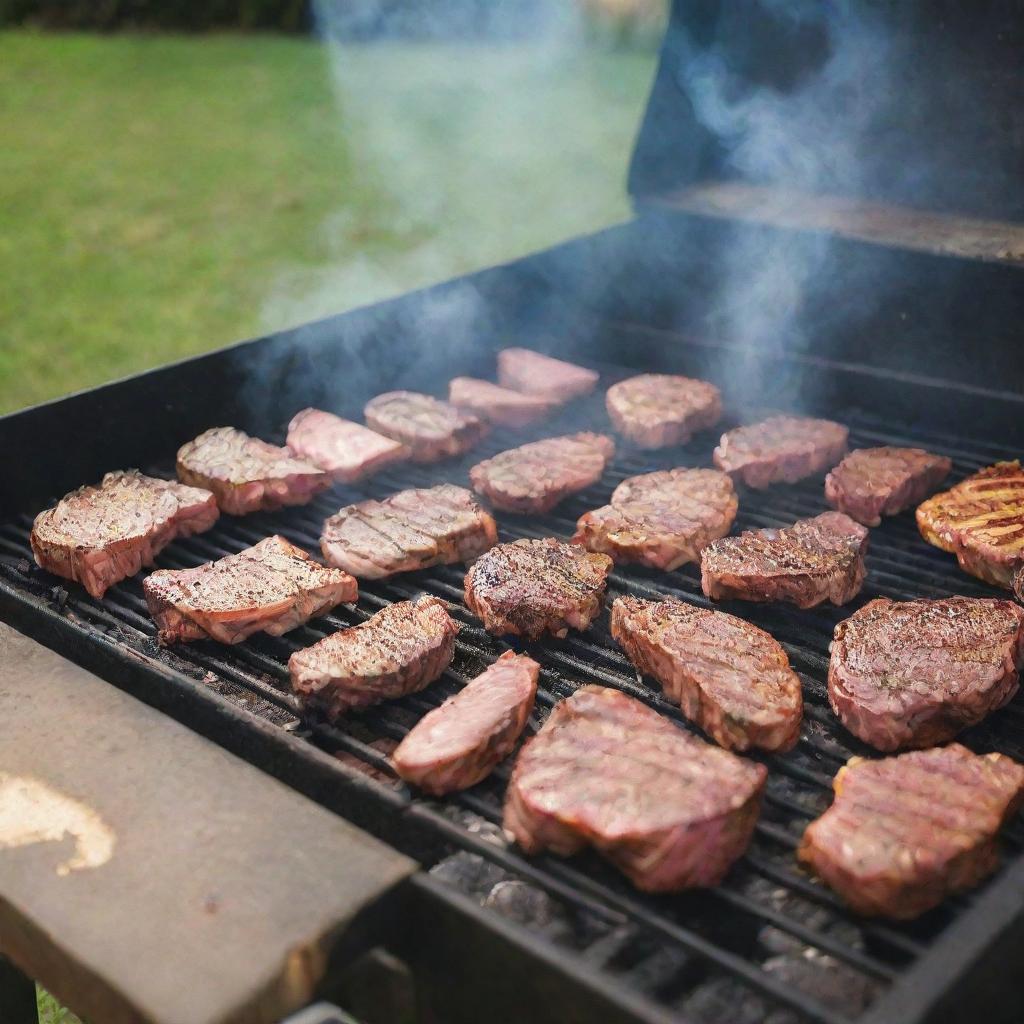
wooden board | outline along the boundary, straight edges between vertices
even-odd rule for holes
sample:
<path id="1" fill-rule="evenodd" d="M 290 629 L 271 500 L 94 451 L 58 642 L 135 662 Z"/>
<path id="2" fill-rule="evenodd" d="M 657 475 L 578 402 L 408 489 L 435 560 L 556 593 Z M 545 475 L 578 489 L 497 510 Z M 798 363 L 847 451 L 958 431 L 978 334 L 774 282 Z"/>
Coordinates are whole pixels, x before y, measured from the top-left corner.
<path id="1" fill-rule="evenodd" d="M 0 951 L 94 1024 L 271 1024 L 311 999 L 329 956 L 416 867 L 412 861 L 168 718 L 0 622 Z"/>

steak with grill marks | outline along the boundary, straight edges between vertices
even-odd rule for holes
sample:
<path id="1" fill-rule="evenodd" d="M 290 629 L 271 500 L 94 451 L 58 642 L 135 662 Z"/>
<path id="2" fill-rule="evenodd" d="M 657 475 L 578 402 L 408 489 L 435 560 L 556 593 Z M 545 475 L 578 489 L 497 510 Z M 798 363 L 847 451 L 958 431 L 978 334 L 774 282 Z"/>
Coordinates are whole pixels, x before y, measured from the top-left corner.
<path id="1" fill-rule="evenodd" d="M 642 703 L 618 691 L 586 685 L 556 706 L 538 734 L 523 746 L 508 786 L 503 824 L 527 854 L 548 850 L 567 857 L 590 845 L 626 874 L 637 887 L 648 892 L 671 891 L 717 884 L 747 847 L 756 822 L 767 772 L 764 766 L 745 760 L 681 730 Z"/>
<path id="2" fill-rule="evenodd" d="M 710 542 L 728 534 L 737 512 L 737 500 L 731 480 L 726 474 L 710 469 L 673 469 L 650 473 L 626 479 L 613 492 L 610 504 L 584 514 L 578 521 L 573 541 L 592 551 L 607 553 L 618 563 L 636 562 L 653 568 L 670 571 L 685 563 L 699 561 L 701 552 Z"/>
<path id="3" fill-rule="evenodd" d="M 720 420 L 722 412 L 721 394 L 717 388 L 708 382 L 676 375 L 642 374 L 617 383 L 607 390 L 606 407 L 615 429 L 641 448 L 658 448 L 686 443 L 696 433 L 712 426 Z"/>
<path id="4" fill-rule="evenodd" d="M 462 455 L 474 447 L 487 433 L 489 428 L 483 419 L 429 395 L 407 391 L 393 391 L 375 397 L 365 406 L 364 413 L 368 425 L 376 431 L 404 444 L 410 450 L 412 461 L 420 463 L 430 463 Z"/>
<path id="5" fill-rule="evenodd" d="M 578 546 L 548 539 L 524 539 L 494 547 L 477 560 L 465 577 L 465 599 L 467 607 L 482 620 L 486 629 L 496 635 L 513 634 L 535 639 L 547 632 L 563 637 L 570 628 L 585 630 L 601 609 L 612 560 L 605 555 L 590 553 Z"/>
<path id="6" fill-rule="evenodd" d="M 84 486 L 62 498 L 57 505 L 38 514 L 29 537 L 36 564 L 51 573 L 81 583 L 92 597 L 102 598 L 109 587 L 152 564 L 156 555 L 175 539 L 203 532 L 213 525 L 220 515 L 214 496 L 210 491 L 144 475 L 134 470 L 107 473 L 99 486 Z"/>
<path id="7" fill-rule="evenodd" d="M 929 453 L 921 448 L 884 447 L 855 450 L 846 456 L 839 465 L 828 474 L 825 481 L 825 496 L 829 504 L 867 526 L 879 526 L 882 516 L 894 515 L 918 503 L 936 488 L 950 472 L 952 465 L 950 458 Z"/>
<path id="8" fill-rule="evenodd" d="M 408 459 L 411 453 L 405 446 L 362 425 L 314 408 L 307 408 L 296 414 L 289 424 L 286 444 L 296 456 L 311 462 L 331 475 L 335 481 L 349 483 L 362 479 L 394 463 Z"/>
<path id="9" fill-rule="evenodd" d="M 315 495 L 331 485 L 331 477 L 313 463 L 294 457 L 287 449 L 277 447 L 229 426 L 210 429 L 180 448 L 177 455 L 177 475 L 184 483 L 208 489 L 214 494 L 221 510 L 234 515 L 243 515 L 258 511 L 273 511 L 285 506 L 306 504 Z"/>
<path id="10" fill-rule="evenodd" d="M 498 353 L 498 383 L 503 387 L 560 403 L 591 393 L 596 386 L 599 376 L 597 372 L 522 348 L 505 348 Z"/>
<path id="11" fill-rule="evenodd" d="M 375 579 L 431 566 L 472 560 L 497 543 L 497 528 L 493 517 L 480 506 L 467 489 L 447 484 L 430 488 L 401 491 L 381 501 L 368 500 L 345 507 L 325 522 L 321 540 L 322 553 L 329 562 L 362 579 Z"/>
<path id="12" fill-rule="evenodd" d="M 840 721 L 859 738 L 884 752 L 943 743 L 1007 703 L 1018 690 L 1018 671 L 1024 658 L 1024 611 L 1010 600 L 951 598 L 899 602 L 876 598 L 835 627 L 828 678 L 829 700 Z"/>
<path id="13" fill-rule="evenodd" d="M 512 750 L 525 727 L 535 700 L 539 665 L 529 657 L 508 651 L 440 707 L 430 712 L 413 728 L 394 752 L 393 763 L 400 777 L 429 793 L 437 796 L 471 787 L 487 776 Z"/>
<path id="14" fill-rule="evenodd" d="M 342 570 L 322 566 L 301 549 L 276 534 L 243 551 L 191 569 L 157 571 L 145 579 L 143 586 L 148 608 L 159 629 L 159 640 L 165 644 L 208 638 L 233 645 L 260 630 L 276 637 L 341 604 L 357 600 L 357 582 Z"/>
<path id="15" fill-rule="evenodd" d="M 830 420 L 778 415 L 751 425 L 736 428 L 725 433 L 713 454 L 715 465 L 751 487 L 759 490 L 777 482 L 793 483 L 804 478 L 830 469 L 842 459 L 847 450 L 848 428 Z"/>
<path id="16" fill-rule="evenodd" d="M 858 913 L 909 920 L 938 905 L 947 895 L 973 887 L 996 868 L 998 861 L 996 838 L 1001 827 L 1016 813 L 1024 799 L 1024 767 L 1002 754 L 978 755 L 958 744 L 874 760 L 852 758 L 834 779 L 835 800 L 827 812 L 808 826 L 797 854 Z"/>
<path id="17" fill-rule="evenodd" d="M 707 546 L 702 553 L 702 590 L 711 599 L 736 599 L 760 602 L 782 601 L 807 609 L 828 600 L 839 606 L 853 599 L 862 587 L 866 572 L 864 560 L 868 541 L 868 530 L 841 512 L 828 512 L 782 529 L 760 529 L 721 539 Z"/>
<path id="18" fill-rule="evenodd" d="M 558 405 L 557 401 L 541 396 L 528 394 L 502 387 L 485 380 L 466 377 L 458 377 L 451 380 L 449 386 L 449 402 L 459 408 L 468 410 L 492 423 L 513 427 L 522 427 L 545 417 Z"/>
<path id="19" fill-rule="evenodd" d="M 615 450 L 614 443 L 607 436 L 584 432 L 529 443 L 503 452 L 472 467 L 470 471 L 471 482 L 476 492 L 487 497 L 496 508 L 510 511 L 542 514 L 549 511 L 565 498 L 591 485 L 600 479 Z"/>
<path id="20" fill-rule="evenodd" d="M 773 752 L 793 748 L 799 736 L 803 710 L 801 684 L 780 644 L 767 633 L 737 617 L 674 600 L 653 601 L 621 596 L 612 605 L 610 633 L 639 671 L 657 678 L 669 698 L 679 703 L 683 713 L 723 747 L 742 751 L 755 747 Z"/>
<path id="21" fill-rule="evenodd" d="M 307 708 L 317 710 L 333 721 L 350 710 L 397 698 L 421 690 L 438 678 L 451 662 L 458 626 L 451 618 L 443 602 L 434 597 L 425 595 L 413 600 L 390 604 L 358 626 L 338 631 L 310 647 L 297 651 L 290 657 L 288 665 L 293 690 Z"/>

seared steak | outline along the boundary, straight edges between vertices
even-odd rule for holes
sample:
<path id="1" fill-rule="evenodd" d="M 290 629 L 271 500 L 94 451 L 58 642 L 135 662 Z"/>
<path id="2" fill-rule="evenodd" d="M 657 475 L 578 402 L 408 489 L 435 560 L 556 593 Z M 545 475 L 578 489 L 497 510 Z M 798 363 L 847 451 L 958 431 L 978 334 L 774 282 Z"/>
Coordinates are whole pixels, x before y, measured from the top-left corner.
<path id="1" fill-rule="evenodd" d="M 723 434 L 718 447 L 714 450 L 713 459 L 717 466 L 750 487 L 760 489 L 780 481 L 790 483 L 827 470 L 836 465 L 846 453 L 849 428 L 828 420 L 779 415 L 752 425 L 738 427 Z"/>
<path id="2" fill-rule="evenodd" d="M 524 746 L 515 766 L 505 799 L 504 824 L 527 854 L 548 850 L 567 857 L 590 845 L 626 874 L 638 888 L 648 891 L 671 891 L 717 884 L 748 845 L 757 817 L 767 772 L 764 767 L 713 746 L 681 730 L 642 703 L 615 690 L 586 685 L 556 706 L 538 734 Z"/>
<path id="3" fill-rule="evenodd" d="M 301 549 L 276 534 L 243 551 L 191 569 L 157 571 L 145 579 L 143 586 L 149 611 L 159 628 L 159 640 L 165 644 L 208 638 L 232 645 L 261 630 L 276 637 L 341 604 L 357 600 L 357 582 L 344 571 L 322 566 Z"/>
<path id="4" fill-rule="evenodd" d="M 502 387 L 485 380 L 466 377 L 455 377 L 449 383 L 449 403 L 469 411 L 495 424 L 517 427 L 525 426 L 548 415 L 558 405 L 557 401 L 541 396 L 528 394 Z"/>
<path id="5" fill-rule="evenodd" d="M 66 495 L 54 506 L 38 514 L 29 538 L 37 565 L 54 574 L 81 583 L 92 597 L 102 598 L 108 587 L 139 572 L 142 567 L 151 565 L 156 555 L 177 537 L 185 537 L 208 530 L 220 516 L 213 493 L 205 490 L 143 475 L 136 470 L 107 473 L 99 486 L 84 486 Z"/>
<path id="6" fill-rule="evenodd" d="M 864 561 L 868 540 L 868 530 L 841 512 L 828 512 L 782 529 L 758 529 L 715 541 L 704 549 L 701 560 L 703 593 L 713 599 L 737 599 L 761 602 L 782 601 L 807 609 L 828 600 L 837 605 L 845 604 L 860 592 L 866 573 Z"/>
<path id="7" fill-rule="evenodd" d="M 576 397 L 592 393 L 600 377 L 597 372 L 522 348 L 508 348 L 498 352 L 498 382 L 503 387 L 557 402 L 564 402 Z"/>
<path id="8" fill-rule="evenodd" d="M 973 887 L 996 868 L 998 860 L 996 836 L 1003 824 L 1015 814 L 1024 799 L 1024 767 L 998 752 L 980 756 L 957 744 L 874 760 L 852 758 L 834 779 L 835 800 L 830 808 L 807 828 L 797 854 L 858 913 L 910 920 L 940 903 L 948 894 Z"/>
<path id="9" fill-rule="evenodd" d="M 882 516 L 894 515 L 918 503 L 936 488 L 950 472 L 952 465 L 950 458 L 933 454 L 918 448 L 885 447 L 856 450 L 847 455 L 838 466 L 827 475 L 825 482 L 825 496 L 829 504 L 867 526 L 879 526 Z"/>
<path id="10" fill-rule="evenodd" d="M 305 504 L 316 494 L 331 485 L 331 477 L 313 463 L 296 458 L 286 448 L 279 448 L 229 426 L 209 430 L 180 448 L 177 455 L 177 475 L 182 482 L 211 490 L 221 510 L 234 515 L 243 515 L 258 511 L 273 511 L 285 506 Z"/>
<path id="11" fill-rule="evenodd" d="M 693 434 L 717 424 L 722 412 L 721 394 L 715 386 L 705 381 L 680 376 L 660 374 L 642 374 L 617 383 L 608 389 L 606 396 L 607 411 L 617 431 L 641 448 L 657 448 L 686 443 Z"/>
<path id="12" fill-rule="evenodd" d="M 430 488 L 401 491 L 381 501 L 367 500 L 343 508 L 325 522 L 321 542 L 322 551 L 328 561 L 362 579 L 375 579 L 431 566 L 471 560 L 497 543 L 497 528 L 493 517 L 480 506 L 467 489 L 445 484 Z"/>
<path id="13" fill-rule="evenodd" d="M 578 521 L 573 541 L 584 545 L 588 550 L 606 553 L 619 563 L 637 562 L 650 567 L 670 571 L 685 563 L 699 561 L 701 552 L 710 542 L 728 534 L 737 512 L 737 500 L 731 480 L 726 474 L 710 469 L 674 469 L 654 472 L 626 479 L 613 492 L 610 504 L 584 514 Z"/>
<path id="14" fill-rule="evenodd" d="M 1010 588 L 1015 571 L 1024 566 L 1024 471 L 1018 461 L 997 463 L 967 478 L 952 488 L 929 499 L 919 506 L 916 513 L 918 527 L 925 540 L 941 549 L 955 554 L 961 567 L 967 572 L 995 585 Z"/>
<path id="15" fill-rule="evenodd" d="M 653 601 L 621 596 L 612 604 L 611 633 L 637 669 L 658 679 L 669 699 L 679 702 L 682 712 L 724 748 L 744 751 L 752 747 L 773 751 L 789 750 L 799 737 L 803 706 L 801 684 L 780 644 L 767 633 L 737 617 L 674 600 Z"/>
<path id="16" fill-rule="evenodd" d="M 425 394 L 407 391 L 395 391 L 376 396 L 365 406 L 364 413 L 368 425 L 376 431 L 402 443 L 411 451 L 413 462 L 430 463 L 461 455 L 473 448 L 488 431 L 487 424 L 477 416 L 463 411 L 448 403 Z"/>
<path id="17" fill-rule="evenodd" d="M 935 600 L 894 601 L 876 598 L 835 627 L 827 685 L 831 706 L 846 727 L 859 738 L 884 752 L 943 743 L 1007 703 L 1018 690 L 1018 671 L 1024 659 L 1024 611 L 1011 601 L 954 597 Z"/>
<path id="18" fill-rule="evenodd" d="M 611 559 L 601 554 L 591 554 L 578 546 L 548 539 L 524 539 L 494 547 L 477 560 L 465 577 L 465 599 L 467 607 L 482 620 L 486 629 L 496 635 L 513 634 L 535 639 L 547 631 L 563 637 L 570 627 L 584 631 L 601 610 Z"/>
<path id="19" fill-rule="evenodd" d="M 288 663 L 293 690 L 306 707 L 321 711 L 332 721 L 350 710 L 393 699 L 421 690 L 438 678 L 452 660 L 458 627 L 441 601 L 433 596 L 422 596 L 413 601 L 396 602 L 387 606 L 360 625 L 339 631 L 292 655 Z"/>
<path id="20" fill-rule="evenodd" d="M 330 474 L 335 481 L 349 483 L 365 478 L 389 465 L 410 458 L 410 452 L 405 446 L 362 425 L 314 408 L 307 408 L 296 414 L 290 422 L 286 442 L 288 447 L 295 455 L 312 463 Z"/>
<path id="21" fill-rule="evenodd" d="M 614 454 L 614 443 L 607 436 L 584 432 L 572 435 L 544 439 L 502 452 L 472 467 L 470 477 L 474 490 L 488 498 L 495 507 L 508 511 L 546 513 L 566 497 L 587 487 L 599 480 Z"/>
<path id="22" fill-rule="evenodd" d="M 513 749 L 526 724 L 535 699 L 539 665 L 527 656 L 506 652 L 492 665 L 441 706 L 427 714 L 410 732 L 394 752 L 393 761 L 396 770 L 402 778 L 434 796 L 471 787 L 487 776 Z"/>

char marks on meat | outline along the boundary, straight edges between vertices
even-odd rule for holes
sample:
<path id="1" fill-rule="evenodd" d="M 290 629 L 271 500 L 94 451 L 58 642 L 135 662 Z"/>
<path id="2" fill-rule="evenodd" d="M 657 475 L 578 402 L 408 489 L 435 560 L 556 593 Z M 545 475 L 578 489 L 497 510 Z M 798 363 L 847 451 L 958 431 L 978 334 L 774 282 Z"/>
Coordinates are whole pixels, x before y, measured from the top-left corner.
<path id="1" fill-rule="evenodd" d="M 81 583 L 92 597 L 102 598 L 109 587 L 152 564 L 156 555 L 175 539 L 207 531 L 218 519 L 219 511 L 213 494 L 207 490 L 146 476 L 136 470 L 109 472 L 98 486 L 83 486 L 36 516 L 29 540 L 38 566 L 56 575 Z"/>
<path id="2" fill-rule="evenodd" d="M 827 684 L 831 706 L 846 727 L 865 742 L 885 752 L 941 744 L 1006 704 L 1018 690 L 1018 673 L 1024 654 L 1024 610 L 1008 600 L 956 597 L 933 600 L 894 601 L 887 599 L 874 599 L 835 627 Z"/>
<path id="3" fill-rule="evenodd" d="M 465 577 L 465 600 L 468 608 L 482 620 L 486 629 L 496 635 L 513 634 L 535 639 L 547 632 L 563 637 L 569 628 L 585 630 L 600 612 L 612 561 L 606 555 L 590 553 L 578 546 L 548 539 L 524 539 L 494 547 L 477 560 Z"/>
<path id="4" fill-rule="evenodd" d="M 615 429 L 639 447 L 651 449 L 686 443 L 696 433 L 715 425 L 722 416 L 721 394 L 717 388 L 708 382 L 676 375 L 656 374 L 642 374 L 617 383 L 607 390 L 606 407 Z"/>
<path id="5" fill-rule="evenodd" d="M 286 444 L 295 455 L 312 463 L 331 475 L 335 481 L 349 483 L 357 481 L 373 474 L 394 463 L 408 459 L 411 453 L 405 446 L 362 425 L 314 408 L 307 408 L 296 414 L 289 424 Z"/>
<path id="6" fill-rule="evenodd" d="M 445 484 L 430 488 L 401 491 L 381 501 L 367 500 L 343 508 L 325 522 L 321 540 L 322 553 L 329 562 L 362 579 L 375 579 L 431 566 L 472 560 L 497 543 L 497 528 L 493 517 L 480 506 L 469 491 L 460 487 Z"/>
<path id="7" fill-rule="evenodd" d="M 331 477 L 313 463 L 294 457 L 287 449 L 277 447 L 230 427 L 212 428 L 181 447 L 177 455 L 177 475 L 182 482 L 211 490 L 221 510 L 234 515 L 243 515 L 259 511 L 273 511 L 285 506 L 306 504 L 316 494 L 331 485 Z"/>
<path id="8" fill-rule="evenodd" d="M 638 563 L 667 572 L 689 562 L 699 562 L 701 553 L 710 542 L 728 534 L 736 515 L 738 505 L 731 479 L 726 474 L 711 469 L 673 469 L 654 472 L 626 479 L 613 492 L 610 504 L 586 513 L 579 519 L 573 541 L 582 544 L 589 550 L 608 554 L 618 563 Z"/>
<path id="9" fill-rule="evenodd" d="M 549 511 L 565 498 L 597 482 L 615 453 L 614 443 L 607 436 L 584 432 L 529 443 L 500 453 L 472 467 L 470 477 L 474 490 L 489 499 L 496 508 L 510 511 L 542 514 Z"/>
<path id="10" fill-rule="evenodd" d="M 498 352 L 498 382 L 502 387 L 561 403 L 591 393 L 597 385 L 599 377 L 597 372 L 523 348 L 507 348 Z"/>
<path id="11" fill-rule="evenodd" d="M 413 728 L 394 752 L 393 763 L 401 778 L 436 796 L 471 787 L 487 776 L 512 750 L 526 725 L 535 700 L 540 665 L 527 656 L 507 652 L 440 707 L 430 712 Z"/>
<path id="12" fill-rule="evenodd" d="M 307 708 L 318 710 L 333 721 L 350 710 L 397 698 L 421 690 L 439 677 L 452 660 L 458 627 L 451 618 L 443 602 L 433 596 L 421 596 L 415 600 L 392 603 L 361 624 L 332 634 L 312 646 L 295 652 L 288 663 L 293 690 Z"/>
<path id="13" fill-rule="evenodd" d="M 449 402 L 459 408 L 468 410 L 494 424 L 512 427 L 522 427 L 545 417 L 559 404 L 556 400 L 513 390 L 480 379 L 465 377 L 455 377 L 449 383 Z"/>
<path id="14" fill-rule="evenodd" d="M 828 600 L 840 606 L 858 595 L 864 581 L 868 530 L 841 512 L 828 512 L 812 518 L 799 521 L 789 528 L 748 531 L 716 541 L 704 549 L 701 560 L 703 593 L 713 599 L 736 599 L 762 602 L 781 601 L 806 609 Z"/>
<path id="15" fill-rule="evenodd" d="M 830 469 L 842 459 L 847 450 L 848 428 L 838 423 L 823 419 L 778 415 L 754 424 L 736 428 L 725 433 L 713 454 L 715 465 L 752 488 L 761 489 L 777 482 L 793 483 L 804 478 Z"/>
<path id="16" fill-rule="evenodd" d="M 409 449 L 413 462 L 430 463 L 462 455 L 477 445 L 489 430 L 486 422 L 476 415 L 459 409 L 449 403 L 425 394 L 408 391 L 393 391 L 375 397 L 365 406 L 364 413 L 367 423 L 372 429 L 401 443 Z"/>
<path id="17" fill-rule="evenodd" d="M 1024 801 L 1024 767 L 998 752 L 980 756 L 957 744 L 874 760 L 851 759 L 834 780 L 835 799 L 830 809 L 807 828 L 797 855 L 824 879 L 858 913 L 910 920 L 940 903 L 947 895 L 973 887 L 998 866 L 997 833 Z"/>
<path id="18" fill-rule="evenodd" d="M 538 734 L 522 748 L 508 788 L 503 823 L 526 853 L 548 850 L 567 857 L 591 845 L 645 891 L 670 891 L 717 884 L 748 845 L 758 814 L 767 769 L 687 734 L 638 701 L 612 689 L 587 685 L 557 705 Z"/>
<path id="19" fill-rule="evenodd" d="M 621 596 L 612 603 L 611 634 L 638 670 L 659 680 L 668 698 L 679 703 L 683 713 L 723 747 L 743 751 L 754 747 L 771 751 L 787 751 L 798 741 L 803 708 L 801 685 L 781 645 L 766 632 L 735 616 L 673 600 L 653 601 Z"/>

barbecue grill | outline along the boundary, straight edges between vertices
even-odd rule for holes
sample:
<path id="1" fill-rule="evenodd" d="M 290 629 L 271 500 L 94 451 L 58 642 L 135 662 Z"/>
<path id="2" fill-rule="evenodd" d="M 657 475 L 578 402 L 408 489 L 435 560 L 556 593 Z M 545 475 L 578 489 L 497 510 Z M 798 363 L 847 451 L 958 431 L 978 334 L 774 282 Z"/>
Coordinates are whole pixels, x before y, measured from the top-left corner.
<path id="1" fill-rule="evenodd" d="M 771 757 L 765 804 L 751 847 L 719 887 L 675 896 L 644 896 L 594 855 L 525 857 L 501 836 L 501 807 L 510 764 L 473 789 L 441 800 L 426 799 L 397 781 L 386 756 L 411 726 L 510 646 L 485 633 L 462 605 L 463 567 L 440 567 L 361 585 L 359 602 L 279 638 L 258 636 L 234 648 L 204 642 L 161 650 L 142 597 L 141 576 L 113 587 L 101 602 L 35 568 L 27 539 L 33 515 L 70 489 L 121 466 L 172 477 L 176 447 L 208 427 L 227 423 L 279 443 L 292 413 L 310 404 L 356 419 L 372 394 L 404 386 L 441 394 L 453 374 L 493 376 L 495 349 L 519 344 L 600 369 L 603 387 L 638 370 L 679 372 L 712 380 L 723 389 L 728 426 L 776 408 L 827 415 L 851 426 L 850 446 L 915 445 L 952 456 L 955 479 L 1019 452 L 1024 440 L 1024 367 L 1016 337 L 1024 308 L 1024 232 L 1004 191 L 1006 175 L 1020 170 L 1020 134 L 1004 131 L 992 189 L 957 205 L 924 182 L 918 214 L 872 182 L 839 198 L 782 192 L 774 180 L 732 180 L 720 143 L 698 128 L 678 71 L 696 44 L 714 45 L 713 20 L 731 4 L 677 3 L 630 175 L 637 216 L 628 223 L 515 262 L 343 315 L 245 343 L 0 419 L 0 438 L 12 459 L 0 499 L 0 615 L 12 625 L 188 725 L 420 861 L 423 869 L 406 888 L 403 926 L 384 945 L 411 969 L 422 1021 L 495 1020 L 867 1024 L 1017 1019 L 1024 986 L 1011 965 L 1024 937 L 1024 825 L 1018 818 L 1005 830 L 1003 868 L 986 883 L 908 924 L 858 918 L 796 864 L 794 852 L 805 825 L 829 805 L 834 773 L 852 755 L 873 753 L 844 731 L 828 707 L 824 683 L 832 628 L 865 600 L 997 594 L 920 539 L 910 513 L 872 529 L 865 590 L 852 606 L 801 611 L 776 605 L 730 607 L 780 640 L 803 682 L 806 720 L 795 750 Z M 452 667 L 426 691 L 327 723 L 304 719 L 287 686 L 289 653 L 422 591 L 445 600 L 462 627 Z M 157 560 L 158 567 L 181 568 L 221 557 L 276 532 L 315 552 L 323 519 L 345 503 L 445 481 L 465 484 L 469 465 L 524 440 L 608 426 L 600 394 L 527 431 L 497 430 L 467 458 L 432 466 L 401 465 L 355 487 L 336 487 L 303 508 L 222 520 L 206 534 L 174 542 Z M 533 729 L 558 700 L 588 681 L 618 688 L 691 729 L 658 689 L 641 680 L 608 635 L 606 614 L 588 632 L 528 645 L 543 667 Z M 709 465 L 713 438 L 705 433 L 683 448 L 646 454 L 623 445 L 602 481 L 545 516 L 498 515 L 501 539 L 570 535 L 581 512 L 603 504 L 622 478 L 661 467 Z M 749 268 L 779 260 L 805 270 L 798 301 L 770 337 L 736 330 L 735 302 L 723 313 L 722 279 L 735 271 L 739 252 Z M 742 489 L 736 530 L 782 525 L 825 510 L 820 478 L 758 492 Z M 611 575 L 608 595 L 670 596 L 705 605 L 695 566 L 666 574 L 625 566 Z M 1019 699 L 962 736 L 968 747 L 1024 759 L 1024 709 Z M 995 3 L 968 36 L 975 50 L 1010 17 Z M 824 59 L 809 45 L 788 62 Z M 914 32 L 941 25 L 939 16 L 914 22 Z"/>

